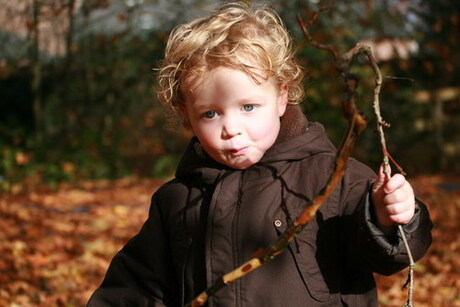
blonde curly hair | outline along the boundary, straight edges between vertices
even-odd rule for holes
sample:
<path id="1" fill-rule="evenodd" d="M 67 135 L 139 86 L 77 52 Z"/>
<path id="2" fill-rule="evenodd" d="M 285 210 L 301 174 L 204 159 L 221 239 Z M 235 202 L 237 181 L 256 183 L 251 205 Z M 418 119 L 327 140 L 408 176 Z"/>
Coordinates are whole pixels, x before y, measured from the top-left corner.
<path id="1" fill-rule="evenodd" d="M 199 18 L 175 28 L 170 34 L 166 47 L 164 60 L 159 70 L 158 81 L 158 98 L 166 106 L 176 111 L 185 102 L 185 95 L 205 73 L 219 66 L 223 66 L 243 71 L 255 82 L 259 84 L 272 77 L 278 85 L 285 84 L 288 88 L 288 103 L 297 104 L 303 100 L 304 90 L 302 83 L 304 72 L 295 59 L 291 38 L 277 13 L 266 5 L 260 8 L 256 8 L 238 3 L 232 3 L 220 7 L 207 17 Z"/>

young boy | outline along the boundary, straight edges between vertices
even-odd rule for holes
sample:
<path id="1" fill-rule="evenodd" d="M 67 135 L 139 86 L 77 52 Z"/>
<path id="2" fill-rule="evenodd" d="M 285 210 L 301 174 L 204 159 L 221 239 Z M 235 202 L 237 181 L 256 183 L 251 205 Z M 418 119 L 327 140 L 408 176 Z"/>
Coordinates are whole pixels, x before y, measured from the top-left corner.
<path id="1" fill-rule="evenodd" d="M 170 35 L 163 67 L 159 74 L 160 99 L 177 112 L 194 135 L 177 169 L 175 178 L 161 187 L 153 196 L 149 216 L 141 231 L 114 257 L 103 283 L 90 299 L 89 306 L 181 306 L 189 302 L 221 276 L 250 259 L 256 250 L 270 245 L 285 230 L 307 202 L 318 194 L 325 185 L 333 167 L 336 150 L 328 139 L 321 125 L 307 121 L 297 105 L 303 97 L 302 80 L 303 74 L 293 55 L 290 38 L 276 13 L 267 8 L 257 9 L 234 4 L 221 7 L 211 15 L 177 27 Z M 397 174 L 387 181 L 380 170 L 378 177 L 364 165 L 350 158 L 345 176 L 315 217 L 281 255 L 269 263 L 224 288 L 209 299 L 208 306 L 377 306 L 376 288 L 372 272 L 392 274 L 408 266 L 408 256 L 395 225 L 402 224 L 415 259 L 421 259 L 431 242 L 431 223 L 425 206 L 414 199 L 413 189 L 403 176 Z"/>

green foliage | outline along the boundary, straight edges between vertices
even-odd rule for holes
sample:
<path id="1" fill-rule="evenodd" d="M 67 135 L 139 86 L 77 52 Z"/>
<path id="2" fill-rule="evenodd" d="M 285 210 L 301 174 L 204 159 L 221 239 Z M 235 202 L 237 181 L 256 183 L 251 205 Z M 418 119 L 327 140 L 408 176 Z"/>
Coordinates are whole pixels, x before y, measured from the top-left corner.
<path id="1" fill-rule="evenodd" d="M 407 58 L 396 56 L 378 63 L 384 77 L 380 100 L 384 119 L 393 125 L 386 130 L 387 139 L 390 152 L 409 173 L 447 170 L 454 171 L 459 169 L 458 156 L 460 152 L 459 142 L 460 118 L 458 87 L 460 66 L 459 57 L 455 55 L 459 46 L 458 24 L 460 19 L 459 12 L 460 5 L 447 1 L 415 1 L 405 4 L 401 1 L 364 1 L 336 2 L 332 10 L 322 14 L 310 30 L 316 40 L 324 44 L 330 44 L 341 52 L 348 50 L 361 39 L 371 39 L 377 42 L 397 39 L 418 44 L 418 51 Z M 310 76 L 307 86 L 307 99 L 303 106 L 310 120 L 324 122 L 329 135 L 335 144 L 339 144 L 344 132 L 345 124 L 340 108 L 343 95 L 342 79 L 336 72 L 332 58 L 326 51 L 320 51 L 304 43 L 305 39 L 294 29 L 299 44 L 299 54 Z M 372 108 L 374 81 L 375 77 L 366 60 L 362 57 L 356 57 L 351 70 L 359 78 L 358 104 L 369 120 L 368 129 L 359 137 L 354 156 L 377 168 L 381 160 L 380 146 L 375 129 L 375 121 Z M 439 91 L 450 86 L 457 94 L 443 104 L 442 119 L 437 122 L 434 116 L 435 110 L 435 97 Z M 301 1 L 300 7 L 316 10 L 331 1 Z M 295 14 L 304 10 L 293 10 L 291 6 L 286 13 L 288 24 L 295 28 Z M 303 18 L 308 21 L 312 14 L 302 13 Z M 423 101 L 419 98 L 421 94 L 431 96 Z M 282 7 L 288 6 L 284 1 Z"/>
<path id="2" fill-rule="evenodd" d="M 20 96 L 16 96 L 18 90 L 6 88 L 9 84 L 23 76 L 21 72 L 1 81 L 2 90 L 15 99 L 8 102 L 18 107 L 8 110 L 7 121 L 0 124 L 0 140 L 2 145 L 0 173 L 3 177 L 3 186 L 8 187 L 10 183 L 20 181 L 31 176 L 40 181 L 52 184 L 62 181 L 72 181 L 82 178 L 117 178 L 129 174 L 166 176 L 171 173 L 171 164 L 174 159 L 168 155 L 177 155 L 178 149 L 183 146 L 184 140 L 165 128 L 166 116 L 156 100 L 153 88 L 154 82 L 154 68 L 163 51 L 163 40 L 154 32 L 143 37 L 124 34 L 109 36 L 89 34 L 78 41 L 70 62 L 56 62 L 43 66 L 43 96 L 44 128 L 40 140 L 36 138 L 36 130 L 32 124 L 30 91 L 19 91 Z M 168 158 L 160 158 L 157 166 L 154 159 L 163 156 Z M 28 81 L 26 79 L 23 85 L 26 90 Z M 19 158 L 24 155 L 28 156 L 26 160 Z M 5 104 L 3 108 L 12 107 Z M 164 142 L 165 139 L 174 141 Z"/>

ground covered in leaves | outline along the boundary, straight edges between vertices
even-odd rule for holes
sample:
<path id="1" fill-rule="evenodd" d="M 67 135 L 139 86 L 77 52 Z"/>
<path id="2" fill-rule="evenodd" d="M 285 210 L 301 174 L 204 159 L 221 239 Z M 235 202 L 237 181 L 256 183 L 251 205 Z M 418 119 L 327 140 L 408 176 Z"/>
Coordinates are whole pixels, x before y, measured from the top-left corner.
<path id="1" fill-rule="evenodd" d="M 91 294 L 101 282 L 110 260 L 129 238 L 139 230 L 147 215 L 151 193 L 162 183 L 155 180 L 126 179 L 115 182 L 91 182 L 81 183 L 77 186 L 62 186 L 54 191 L 38 188 L 27 193 L 12 193 L 0 195 L 0 306 L 84 306 Z M 423 199 L 429 207 L 435 226 L 433 231 L 434 241 L 429 253 L 416 264 L 414 306 L 460 306 L 460 239 L 458 235 L 460 228 L 460 177 L 432 176 L 420 176 L 410 179 L 419 197 Z M 389 277 L 377 276 L 381 306 L 403 306 L 408 293 L 400 288 L 406 280 L 407 270 Z"/>

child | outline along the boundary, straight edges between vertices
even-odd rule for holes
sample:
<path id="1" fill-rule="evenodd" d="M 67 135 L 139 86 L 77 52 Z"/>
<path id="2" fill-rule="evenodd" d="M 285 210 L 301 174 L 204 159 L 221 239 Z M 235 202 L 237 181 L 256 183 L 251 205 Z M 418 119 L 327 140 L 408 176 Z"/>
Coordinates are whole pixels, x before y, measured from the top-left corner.
<path id="1" fill-rule="evenodd" d="M 114 257 L 103 283 L 90 299 L 89 306 L 181 306 L 189 302 L 221 276 L 250 259 L 256 250 L 270 245 L 285 230 L 307 202 L 319 193 L 326 183 L 334 164 L 335 150 L 320 124 L 308 122 L 298 106 L 303 96 L 301 81 L 303 74 L 294 57 L 289 36 L 276 13 L 265 7 L 260 9 L 235 4 L 223 6 L 211 15 L 178 27 L 170 34 L 163 67 L 159 75 L 160 99 L 177 112 L 194 135 L 177 169 L 175 178 L 161 187 L 153 196 L 148 219 L 139 233 Z M 364 165 L 350 158 L 345 176 L 315 217 L 281 255 L 269 263 L 222 289 L 208 300 L 210 306 L 377 306 L 376 288 L 372 272 L 392 274 L 408 266 L 407 252 L 395 227 L 402 223 L 414 258 L 421 259 L 431 242 L 431 223 L 425 206 L 414 199 L 413 189 L 403 176 L 397 174 L 388 181 L 380 170 L 378 177 Z"/>

